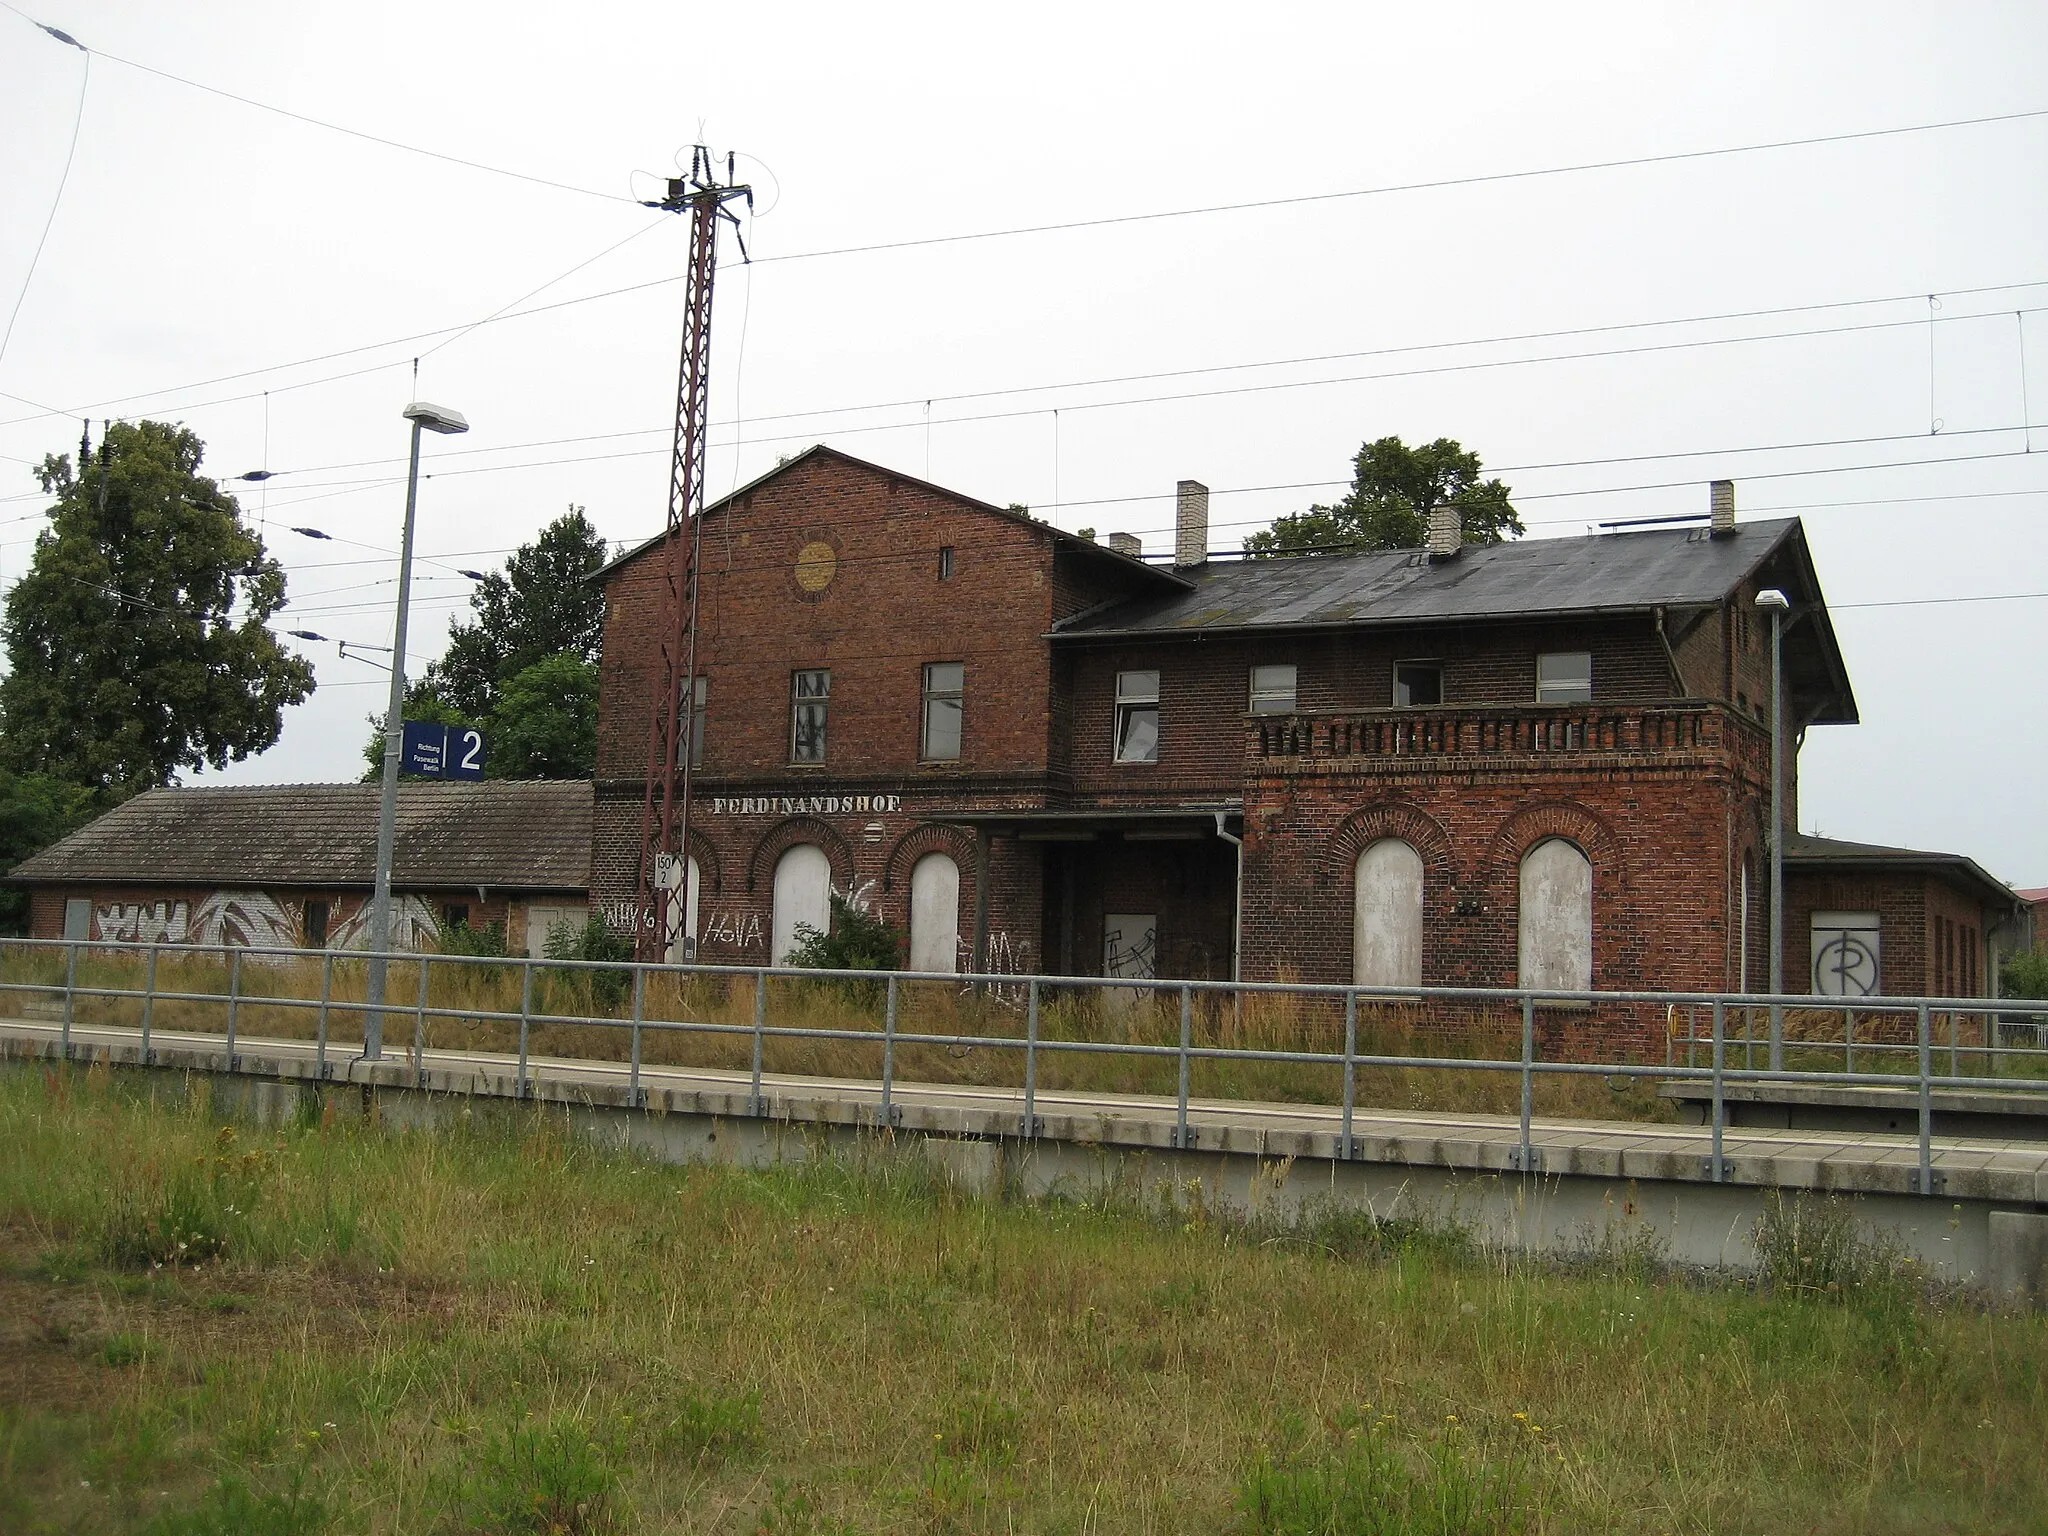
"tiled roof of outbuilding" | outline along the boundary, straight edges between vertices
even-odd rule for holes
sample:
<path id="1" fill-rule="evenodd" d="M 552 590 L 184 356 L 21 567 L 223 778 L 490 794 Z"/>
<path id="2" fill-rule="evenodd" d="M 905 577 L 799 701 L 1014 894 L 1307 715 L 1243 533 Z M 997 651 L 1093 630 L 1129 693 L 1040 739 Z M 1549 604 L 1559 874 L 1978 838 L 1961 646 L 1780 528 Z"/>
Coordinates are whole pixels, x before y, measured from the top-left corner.
<path id="1" fill-rule="evenodd" d="M 374 783 L 169 788 L 144 792 L 16 867 L 7 878 L 24 881 L 187 884 L 227 886 L 370 886 L 373 882 L 380 790 Z M 393 880 L 401 888 L 497 888 L 583 891 L 589 884 L 593 789 L 588 781 L 405 782 L 399 786 Z"/>
<path id="2" fill-rule="evenodd" d="M 2004 884 L 1967 855 L 1867 844 L 1797 833 L 1786 836 L 1784 856 L 1786 868 L 1793 871 L 1838 872 L 1916 871 L 1934 874 L 1967 888 L 1997 905 L 2011 907 L 2025 896 Z"/>

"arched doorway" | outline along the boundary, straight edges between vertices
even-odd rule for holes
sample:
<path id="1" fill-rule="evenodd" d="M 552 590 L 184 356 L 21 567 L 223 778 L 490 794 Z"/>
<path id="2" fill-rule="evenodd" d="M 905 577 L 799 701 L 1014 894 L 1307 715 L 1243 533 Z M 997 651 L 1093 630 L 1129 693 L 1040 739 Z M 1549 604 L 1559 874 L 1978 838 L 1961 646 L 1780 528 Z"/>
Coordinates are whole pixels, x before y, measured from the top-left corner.
<path id="1" fill-rule="evenodd" d="M 799 924 L 825 933 L 830 927 L 830 863 L 824 851 L 813 844 L 800 844 L 787 849 L 778 860 L 774 871 L 771 937 L 773 963 L 784 965 L 800 940 L 797 930 Z"/>
<path id="2" fill-rule="evenodd" d="M 1415 848 L 1403 840 L 1385 837 L 1362 850 L 1355 865 L 1354 921 L 1354 984 L 1362 986 L 1418 987 L 1422 984 L 1423 861 Z"/>
<path id="3" fill-rule="evenodd" d="M 1519 986 L 1575 991 L 1590 990 L 1592 983 L 1592 865 L 1578 846 L 1558 837 L 1539 842 L 1521 861 L 1519 887 Z"/>
<path id="4" fill-rule="evenodd" d="M 914 971 L 935 972 L 954 972 L 958 971 L 960 871 L 954 859 L 941 851 L 923 855 L 913 867 L 910 884 L 910 941 L 909 968 Z"/>

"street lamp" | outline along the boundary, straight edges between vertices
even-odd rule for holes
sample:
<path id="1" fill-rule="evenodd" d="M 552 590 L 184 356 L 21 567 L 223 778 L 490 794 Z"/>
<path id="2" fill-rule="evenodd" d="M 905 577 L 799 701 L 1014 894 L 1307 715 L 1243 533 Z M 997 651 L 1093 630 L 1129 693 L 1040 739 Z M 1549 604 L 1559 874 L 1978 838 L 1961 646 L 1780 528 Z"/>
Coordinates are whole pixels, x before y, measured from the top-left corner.
<path id="1" fill-rule="evenodd" d="M 1783 1004 L 1778 1000 L 1784 991 L 1783 964 L 1783 828 L 1781 805 L 1783 778 L 1783 702 L 1782 637 L 1783 619 L 1791 604 L 1782 589 L 1762 589 L 1755 598 L 1756 607 L 1770 612 L 1772 693 L 1771 732 L 1769 990 L 1773 997 L 1770 1021 L 1770 1071 L 1784 1071 Z"/>
<path id="2" fill-rule="evenodd" d="M 468 431 L 468 424 L 462 413 L 417 400 L 401 413 L 412 423 L 408 487 L 401 545 L 390 692 L 387 711 L 366 997 L 363 1058 L 372 1062 L 381 1058 L 384 1010 L 391 931 L 390 889 L 395 831 L 396 799 L 402 740 L 408 607 L 422 430 L 451 435 Z"/>

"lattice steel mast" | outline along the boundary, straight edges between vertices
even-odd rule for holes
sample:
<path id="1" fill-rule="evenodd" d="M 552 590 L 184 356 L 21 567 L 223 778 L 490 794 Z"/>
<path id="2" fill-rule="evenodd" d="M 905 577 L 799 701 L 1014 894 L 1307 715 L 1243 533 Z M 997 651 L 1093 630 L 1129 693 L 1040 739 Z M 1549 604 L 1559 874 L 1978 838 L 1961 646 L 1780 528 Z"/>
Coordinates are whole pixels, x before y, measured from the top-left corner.
<path id="1" fill-rule="evenodd" d="M 646 205 L 690 216 L 690 245 L 666 532 L 662 552 L 663 589 L 657 691 L 653 702 L 637 879 L 635 957 L 653 961 L 667 960 L 685 922 L 688 893 L 687 854 L 693 769 L 691 747 L 696 706 L 698 573 L 708 412 L 710 333 L 719 220 L 740 224 L 729 204 L 743 198 L 752 210 L 751 188 L 733 183 L 733 157 L 728 155 L 725 182 L 718 181 L 711 153 L 702 145 L 693 148 L 689 175 L 669 180 L 666 198 Z"/>

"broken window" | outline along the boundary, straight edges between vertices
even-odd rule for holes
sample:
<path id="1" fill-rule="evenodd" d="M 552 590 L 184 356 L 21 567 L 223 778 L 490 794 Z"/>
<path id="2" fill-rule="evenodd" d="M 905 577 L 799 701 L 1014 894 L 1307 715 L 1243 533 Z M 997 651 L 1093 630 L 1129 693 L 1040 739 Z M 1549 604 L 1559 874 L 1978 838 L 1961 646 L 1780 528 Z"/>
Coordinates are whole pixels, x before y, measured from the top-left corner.
<path id="1" fill-rule="evenodd" d="M 1398 707 L 1416 707 L 1440 705 L 1443 701 L 1443 670 L 1441 662 L 1396 662 L 1394 670 L 1394 704 Z"/>
<path id="2" fill-rule="evenodd" d="M 792 761 L 799 763 L 823 763 L 826 759 L 826 734 L 830 687 L 830 672 L 827 668 L 793 672 L 792 695 Z"/>
<path id="3" fill-rule="evenodd" d="M 708 676 L 699 675 L 694 680 L 694 686 L 684 692 L 680 702 L 680 710 L 684 719 L 677 733 L 679 764 L 681 755 L 680 743 L 686 740 L 689 744 L 688 766 L 699 769 L 703 764 L 705 719 L 708 702 Z"/>
<path id="4" fill-rule="evenodd" d="M 1159 753 L 1159 671 L 1124 671 L 1117 674 L 1115 733 L 1115 761 L 1122 763 L 1157 763 Z"/>

